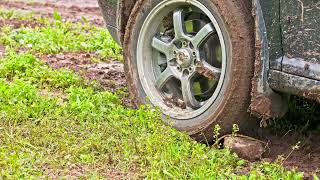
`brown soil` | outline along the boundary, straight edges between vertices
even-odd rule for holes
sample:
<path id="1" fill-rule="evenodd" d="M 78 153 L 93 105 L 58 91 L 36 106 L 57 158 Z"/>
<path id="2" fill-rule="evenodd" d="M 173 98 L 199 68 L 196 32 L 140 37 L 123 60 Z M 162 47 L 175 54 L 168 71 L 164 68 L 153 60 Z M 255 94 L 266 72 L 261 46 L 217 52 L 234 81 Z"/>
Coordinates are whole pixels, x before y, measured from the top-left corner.
<path id="1" fill-rule="evenodd" d="M 311 178 L 312 174 L 316 174 L 320 177 L 320 142 L 319 140 L 320 134 L 315 132 L 309 132 L 305 134 L 290 132 L 276 134 L 278 133 L 267 129 L 259 131 L 258 137 L 268 143 L 268 147 L 266 152 L 264 156 L 266 161 L 276 161 L 281 155 L 284 159 L 283 164 L 286 168 L 291 169 L 297 169 L 297 171 L 305 172 L 306 178 Z M 297 149 L 293 148 L 297 145 Z"/>
<path id="2" fill-rule="evenodd" d="M 49 166 L 45 166 L 43 167 L 43 171 L 47 174 L 48 178 L 53 179 L 60 179 L 58 178 L 62 176 L 68 179 L 78 179 L 91 172 L 96 172 L 96 171 L 100 172 L 103 176 L 109 179 L 131 179 L 136 176 L 135 175 L 135 174 L 128 172 L 130 173 L 124 173 L 117 170 L 113 168 L 107 169 L 106 169 L 102 167 L 93 167 L 84 165 L 72 164 L 69 168 L 67 172 L 57 169 L 53 169 Z"/>
<path id="3" fill-rule="evenodd" d="M 101 62 L 95 63 L 94 60 L 99 58 L 96 54 L 82 53 L 63 53 L 65 54 L 49 55 L 45 55 L 40 57 L 40 59 L 44 60 L 49 66 L 55 69 L 64 68 L 70 69 L 87 78 L 90 80 L 95 80 L 99 82 L 103 87 L 106 91 L 116 92 L 126 87 L 126 83 L 123 68 L 123 64 L 117 61 L 110 60 L 107 62 Z"/>
<path id="4" fill-rule="evenodd" d="M 275 161 L 281 154 L 285 159 L 282 164 L 288 169 L 297 168 L 298 171 L 305 171 L 307 178 L 315 173 L 319 174 L 320 166 L 320 147 L 319 134 L 310 132 L 307 134 L 299 134 L 291 133 L 277 134 L 267 129 L 260 129 L 255 136 L 268 143 L 268 150 L 264 156 L 264 161 Z M 47 64 L 53 68 L 68 68 L 91 80 L 96 80 L 101 83 L 105 90 L 114 92 L 121 89 L 125 88 L 127 85 L 123 68 L 123 64 L 115 60 L 103 60 L 103 62 L 96 62 L 92 59 L 100 59 L 96 54 L 80 53 L 64 53 L 64 54 L 40 56 Z M 63 18 L 73 21 L 80 21 L 84 17 L 98 26 L 103 26 L 104 23 L 99 11 L 98 5 L 96 0 L 48 0 L 44 2 L 41 0 L 36 0 L 32 3 L 28 3 L 28 0 L 24 0 L 18 2 L 12 1 L 0 2 L 0 8 L 11 9 L 17 9 L 27 11 L 33 11 L 40 16 L 52 16 L 54 10 L 59 11 Z M 42 25 L 35 22 L 24 22 L 13 20 L 0 20 L 0 27 L 5 24 L 9 24 L 17 28 L 23 26 L 28 26 L 32 27 Z M 127 177 L 115 170 L 105 170 L 106 177 L 116 178 Z M 83 168 L 75 167 L 70 172 L 72 175 L 83 172 Z M 300 148 L 292 152 L 292 148 L 300 141 Z M 0 57 L 4 55 L 5 48 L 0 45 Z M 123 97 L 124 104 L 130 104 L 129 97 Z M 251 168 L 247 167 L 247 171 Z"/>
<path id="5" fill-rule="evenodd" d="M 49 55 L 43 55 L 38 58 L 45 61 L 49 66 L 55 69 L 64 68 L 72 70 L 81 76 L 91 81 L 97 81 L 101 85 L 104 90 L 111 92 L 117 92 L 121 99 L 122 104 L 128 107 L 135 107 L 132 99 L 130 98 L 128 93 L 118 93 L 122 91 L 126 92 L 127 83 L 126 83 L 124 70 L 123 64 L 115 60 L 111 60 L 98 62 L 95 62 L 96 59 L 100 60 L 98 56 L 94 54 L 86 53 L 63 53 L 65 54 Z"/>
<path id="6" fill-rule="evenodd" d="M 42 25 L 42 24 L 36 21 L 21 21 L 14 19 L 10 19 L 4 20 L 6 19 L 0 19 L 0 27 L 6 26 L 4 25 L 10 26 L 14 29 L 17 29 L 23 27 L 31 27 L 29 28 L 41 27 Z"/>
<path id="7" fill-rule="evenodd" d="M 99 26 L 103 26 L 104 22 L 102 17 L 96 0 L 59 0 L 61 1 L 54 0 L 44 1 L 46 2 L 40 1 L 29 2 L 26 0 L 24 1 L 6 1 L 0 3 L 0 8 L 7 9 L 16 9 L 28 12 L 34 12 L 36 15 L 41 16 L 52 17 L 54 11 L 58 11 L 61 14 L 62 18 L 67 19 L 74 22 L 79 21 L 84 17 L 91 22 Z"/>

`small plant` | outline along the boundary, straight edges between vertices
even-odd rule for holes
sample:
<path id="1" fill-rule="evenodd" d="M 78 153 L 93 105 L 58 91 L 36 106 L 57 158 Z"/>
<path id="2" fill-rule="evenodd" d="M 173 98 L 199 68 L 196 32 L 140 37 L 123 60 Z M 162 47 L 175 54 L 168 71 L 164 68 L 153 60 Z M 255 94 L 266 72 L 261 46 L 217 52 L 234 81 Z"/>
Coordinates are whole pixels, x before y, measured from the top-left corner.
<path id="1" fill-rule="evenodd" d="M 53 16 L 54 20 L 58 21 L 62 21 L 62 18 L 60 14 L 58 13 L 60 12 L 54 11 Z"/>
<path id="2" fill-rule="evenodd" d="M 3 11 L 4 10 L 0 11 L 0 17 L 6 19 L 11 19 L 14 15 L 14 11 L 13 10 Z"/>
<path id="3" fill-rule="evenodd" d="M 214 126 L 213 133 L 213 137 L 214 141 L 218 143 L 219 138 L 220 134 L 220 132 L 221 128 L 219 124 L 217 124 Z"/>
<path id="4" fill-rule="evenodd" d="M 293 147 L 292 145 L 292 149 L 286 157 L 281 160 L 281 164 L 282 166 L 284 162 L 291 156 L 293 152 L 299 149 L 300 147 L 301 142 L 299 140 Z"/>
<path id="5" fill-rule="evenodd" d="M 4 9 L 0 8 L 0 19 L 14 19 L 23 21 L 24 20 L 33 20 L 35 19 L 34 14 L 33 12 L 27 12 L 19 11 L 11 9 Z"/>
<path id="6" fill-rule="evenodd" d="M 214 143 L 212 147 L 216 147 L 215 148 L 219 149 L 223 146 L 222 145 L 219 138 L 220 138 L 220 134 L 221 128 L 219 124 L 216 124 L 213 129 L 213 137 Z"/>
<path id="7" fill-rule="evenodd" d="M 237 136 L 237 135 L 240 130 L 238 125 L 237 124 L 233 124 L 232 131 L 232 135 L 233 137 Z"/>

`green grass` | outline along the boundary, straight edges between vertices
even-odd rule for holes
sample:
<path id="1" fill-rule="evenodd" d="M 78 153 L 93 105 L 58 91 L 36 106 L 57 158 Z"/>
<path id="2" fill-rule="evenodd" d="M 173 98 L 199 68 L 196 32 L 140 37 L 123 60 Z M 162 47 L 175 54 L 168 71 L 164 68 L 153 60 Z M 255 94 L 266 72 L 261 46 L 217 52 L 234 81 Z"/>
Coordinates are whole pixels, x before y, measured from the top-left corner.
<path id="1" fill-rule="evenodd" d="M 68 172 L 71 164 L 93 168 L 82 176 L 102 176 L 104 169 L 116 168 L 124 172 L 133 171 L 138 176 L 153 178 L 177 178 L 188 179 L 219 178 L 223 179 L 227 178 L 263 176 L 267 179 L 274 177 L 282 177 L 286 179 L 299 178 L 302 174 L 286 171 L 281 167 L 274 164 L 266 164 L 257 166 L 247 175 L 242 177 L 234 173 L 235 169 L 240 169 L 246 163 L 227 150 L 212 149 L 202 144 L 196 143 L 185 134 L 177 131 L 163 124 L 157 112 L 148 106 L 142 106 L 136 110 L 124 107 L 120 104 L 118 96 L 109 92 L 103 92 L 91 85 L 85 85 L 86 81 L 64 70 L 58 71 L 51 70 L 30 54 L 10 54 L 5 58 L 0 60 L 0 103 L 1 125 L 0 142 L 0 176 L 10 178 L 21 178 L 45 176 L 46 172 L 41 169 L 49 168 L 54 172 L 62 172 L 62 176 Z M 66 97 L 62 100 L 60 96 L 50 96 L 40 93 L 45 87 L 49 87 L 48 91 L 52 91 L 56 88 L 61 88 Z M 57 86 L 61 76 L 69 77 L 71 81 L 66 81 L 63 86 Z M 45 74 L 49 71 L 53 74 L 62 74 L 58 76 L 52 76 L 49 82 L 46 77 L 37 74 Z M 14 58 L 18 68 L 9 68 Z M 32 70 L 38 73 L 27 73 Z M 46 85 L 42 86 L 45 80 Z"/>
<path id="2" fill-rule="evenodd" d="M 45 18 L 37 18 L 44 25 L 42 26 L 33 28 L 25 27 L 18 29 L 13 29 L 9 26 L 2 27 L 0 31 L 0 43 L 1 43 L 11 48 L 22 48 L 33 53 L 48 54 L 56 54 L 62 52 L 88 52 L 95 53 L 104 58 L 106 57 L 110 57 L 118 59 L 122 59 L 121 52 L 121 48 L 113 41 L 111 36 L 105 29 L 94 26 L 84 20 L 84 22 L 74 23 L 68 22 L 62 22 L 62 18 L 58 13 L 54 13 L 54 20 L 49 20 Z M 7 17 L 12 18 L 13 15 L 7 15 L 11 13 L 3 13 L 2 17 Z"/>
<path id="3" fill-rule="evenodd" d="M 19 11 L 11 9 L 0 9 L 0 19 L 6 19 L 13 20 L 11 19 L 25 21 L 31 20 L 35 20 L 34 12 L 27 12 Z M 40 20 L 40 18 L 37 19 Z"/>
<path id="4" fill-rule="evenodd" d="M 22 80 L 34 85 L 40 88 L 58 89 L 63 90 L 69 88 L 70 84 L 80 87 L 84 87 L 89 83 L 84 81 L 79 77 L 74 75 L 70 70 L 62 69 L 55 71 L 48 67 L 44 66 L 44 62 L 38 61 L 33 55 L 29 54 L 22 55 L 18 55 L 13 52 L 8 52 L 8 54 L 0 63 L 0 74 L 2 78 L 6 78 L 7 81 Z"/>
<path id="5" fill-rule="evenodd" d="M 72 171 L 74 166 L 83 168 L 80 177 L 97 179 L 104 178 L 107 171 L 114 169 L 123 173 L 128 173 L 134 178 L 165 179 L 302 179 L 303 173 L 288 171 L 276 163 L 259 163 L 252 166 L 250 171 L 242 175 L 240 173 L 247 163 L 226 149 L 219 150 L 194 141 L 185 133 L 179 132 L 164 124 L 161 120 L 159 112 L 148 105 L 133 109 L 121 105 L 120 99 L 117 94 L 102 91 L 98 83 L 88 81 L 65 69 L 54 70 L 47 66 L 33 54 L 41 53 L 46 54 L 73 51 L 99 51 L 104 52 L 109 56 L 119 56 L 120 49 L 114 51 L 115 45 L 108 33 L 104 30 L 85 24 L 62 23 L 57 16 L 54 22 L 38 28 L 22 28 L 14 30 L 4 26 L 1 30 L 0 43 L 7 46 L 6 56 L 0 60 L 0 177 L 7 179 L 32 179 L 57 177 L 67 177 Z M 15 52 L 22 48 L 26 48 L 27 52 L 21 53 Z"/>

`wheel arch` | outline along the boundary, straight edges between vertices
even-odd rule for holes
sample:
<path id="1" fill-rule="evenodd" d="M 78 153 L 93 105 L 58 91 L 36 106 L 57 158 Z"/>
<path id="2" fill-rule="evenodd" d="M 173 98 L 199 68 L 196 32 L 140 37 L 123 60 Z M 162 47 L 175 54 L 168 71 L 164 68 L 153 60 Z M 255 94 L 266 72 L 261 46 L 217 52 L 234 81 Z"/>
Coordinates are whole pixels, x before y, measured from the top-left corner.
<path id="1" fill-rule="evenodd" d="M 138 0 L 118 0 L 119 2 L 119 12 L 120 12 L 118 16 L 119 26 L 120 36 L 119 38 L 121 43 L 123 43 L 124 37 L 125 32 L 128 21 L 132 11 L 134 7 Z"/>
<path id="2" fill-rule="evenodd" d="M 138 0 L 98 0 L 99 5 L 104 19 L 106 23 L 106 25 L 110 33 L 114 39 L 118 44 L 122 45 L 125 31 L 127 23 L 128 20 L 131 12 L 135 4 Z"/>
<path id="3" fill-rule="evenodd" d="M 268 35 L 272 36 L 272 34 L 268 34 L 268 30 L 270 30 L 266 28 L 269 27 L 266 23 L 263 11 L 263 9 L 268 7 L 262 7 L 260 1 L 262 0 L 252 0 L 252 13 L 255 22 L 254 26 L 255 30 L 255 52 L 254 75 L 252 81 L 251 101 L 250 108 L 251 113 L 256 116 L 262 118 L 262 121 L 266 120 L 270 118 L 278 117 L 282 117 L 286 113 L 288 108 L 286 99 L 272 90 L 268 82 L 268 75 L 270 68 L 270 58 L 269 43 L 269 39 Z"/>

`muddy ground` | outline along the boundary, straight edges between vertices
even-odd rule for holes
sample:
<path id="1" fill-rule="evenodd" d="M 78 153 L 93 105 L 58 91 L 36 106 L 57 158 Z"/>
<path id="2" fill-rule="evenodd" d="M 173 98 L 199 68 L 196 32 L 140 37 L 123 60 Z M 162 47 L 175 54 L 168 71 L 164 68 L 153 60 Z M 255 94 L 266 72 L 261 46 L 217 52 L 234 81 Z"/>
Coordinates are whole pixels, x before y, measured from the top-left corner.
<path id="1" fill-rule="evenodd" d="M 268 161 L 275 161 L 281 154 L 285 159 L 283 165 L 288 168 L 297 168 L 298 171 L 304 171 L 310 178 L 312 173 L 319 173 L 320 167 L 320 143 L 319 139 L 320 135 L 310 132 L 303 134 L 299 134 L 292 132 L 281 133 L 277 132 L 272 132 L 268 129 L 259 129 L 256 135 L 259 139 L 263 140 L 268 143 L 268 148 L 263 160 Z M 126 87 L 125 74 L 124 76 L 123 64 L 115 60 L 105 60 L 100 63 L 93 63 L 90 59 L 96 56 L 95 54 L 81 53 L 66 53 L 68 54 L 47 55 L 39 57 L 48 63 L 47 64 L 54 68 L 66 67 L 73 70 L 79 74 L 89 79 L 98 81 L 103 85 L 104 89 L 113 92 Z M 19 1 L 19 2 L 9 0 L 5 2 L 0 1 L 0 8 L 11 9 L 17 9 L 25 11 L 34 11 L 37 16 L 52 16 L 55 9 L 60 12 L 63 18 L 73 21 L 78 21 L 85 17 L 94 24 L 98 26 L 105 26 L 97 3 L 95 0 L 48 0 L 44 2 L 43 0 L 33 0 L 31 4 L 28 0 Z M 4 24 L 10 24 L 17 28 L 21 26 L 34 26 L 38 24 L 35 22 L 8 21 L 0 21 L 0 26 Z M 292 149 L 300 140 L 299 149 L 292 151 Z M 4 47 L 0 45 L 0 56 L 3 56 L 4 52 Z M 130 100 L 124 98 L 125 104 L 129 104 Z"/>

